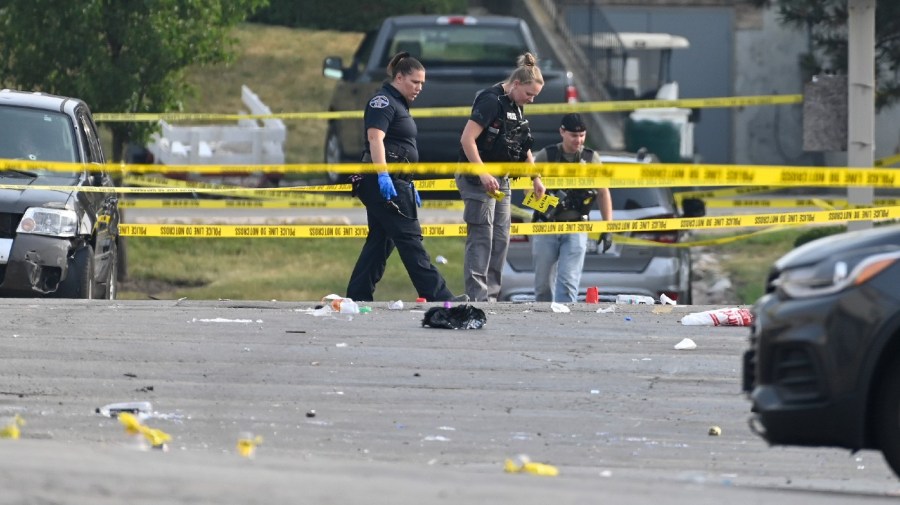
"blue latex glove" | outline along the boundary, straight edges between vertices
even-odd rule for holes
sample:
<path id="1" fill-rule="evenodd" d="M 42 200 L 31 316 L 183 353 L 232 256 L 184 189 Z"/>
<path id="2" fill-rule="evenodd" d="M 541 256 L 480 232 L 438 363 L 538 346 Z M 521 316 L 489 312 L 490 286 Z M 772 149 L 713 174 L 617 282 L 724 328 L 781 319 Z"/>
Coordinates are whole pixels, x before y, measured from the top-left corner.
<path id="1" fill-rule="evenodd" d="M 378 182 L 380 191 L 385 200 L 390 200 L 398 195 L 397 193 L 392 180 L 388 172 L 382 172 L 378 174 Z"/>
<path id="2" fill-rule="evenodd" d="M 417 207 L 421 207 L 422 205 L 420 196 L 414 185 L 414 183 L 410 182 L 410 185 L 414 193 L 414 197 Z"/>

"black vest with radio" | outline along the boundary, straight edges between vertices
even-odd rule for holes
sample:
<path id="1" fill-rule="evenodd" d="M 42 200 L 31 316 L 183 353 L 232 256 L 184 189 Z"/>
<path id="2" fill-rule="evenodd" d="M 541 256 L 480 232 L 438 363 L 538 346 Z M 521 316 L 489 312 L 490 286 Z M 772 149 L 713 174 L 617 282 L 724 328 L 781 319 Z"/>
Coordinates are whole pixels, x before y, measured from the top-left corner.
<path id="1" fill-rule="evenodd" d="M 547 193 L 559 198 L 558 204 L 550 208 L 545 212 L 535 211 L 533 215 L 533 222 L 570 222 L 587 220 L 597 194 L 596 189 L 571 189 L 567 190 L 555 190 Z M 545 148 L 548 162 L 567 162 L 561 155 L 562 153 L 559 143 Z M 579 159 L 573 162 L 592 163 L 594 158 L 594 150 L 583 148 Z"/>
<path id="2" fill-rule="evenodd" d="M 507 95 L 503 94 L 503 89 L 501 85 L 497 85 L 480 92 L 495 95 L 500 105 L 500 114 L 490 122 L 476 140 L 477 145 L 482 161 L 491 162 L 526 161 L 527 153 L 534 143 L 527 120 L 522 117 L 519 109 Z"/>

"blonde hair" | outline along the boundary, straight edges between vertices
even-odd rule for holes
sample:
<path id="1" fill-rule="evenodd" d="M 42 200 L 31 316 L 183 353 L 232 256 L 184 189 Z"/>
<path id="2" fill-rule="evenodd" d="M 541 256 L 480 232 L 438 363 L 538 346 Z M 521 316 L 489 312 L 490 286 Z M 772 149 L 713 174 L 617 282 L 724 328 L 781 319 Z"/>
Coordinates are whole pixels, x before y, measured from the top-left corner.
<path id="1" fill-rule="evenodd" d="M 537 65 L 537 57 L 530 52 L 526 52 L 517 58 L 517 67 L 509 76 L 505 82 L 509 84 L 518 81 L 523 84 L 530 84 L 535 82 L 543 86 L 544 80 L 540 69 Z"/>

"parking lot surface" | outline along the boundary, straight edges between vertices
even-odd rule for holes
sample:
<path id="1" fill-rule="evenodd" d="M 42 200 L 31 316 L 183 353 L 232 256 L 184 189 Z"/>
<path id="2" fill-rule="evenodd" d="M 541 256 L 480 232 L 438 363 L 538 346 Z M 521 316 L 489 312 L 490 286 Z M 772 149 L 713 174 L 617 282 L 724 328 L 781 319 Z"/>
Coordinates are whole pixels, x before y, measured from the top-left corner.
<path id="1" fill-rule="evenodd" d="M 749 401 L 740 393 L 740 357 L 747 344 L 747 327 L 681 326 L 681 316 L 715 307 L 571 305 L 571 313 L 554 313 L 548 304 L 475 304 L 486 312 L 487 323 L 481 331 L 422 328 L 423 310 L 434 305 L 407 302 L 402 310 L 389 310 L 386 303 L 372 303 L 370 314 L 314 316 L 315 302 L 6 300 L 0 310 L 0 420 L 18 414 L 25 420 L 20 440 L 0 439 L 0 503 L 473 503 L 773 503 L 894 503 L 900 494 L 900 485 L 877 452 L 769 447 L 748 429 Z M 168 451 L 137 449 L 118 421 L 94 413 L 101 405 L 127 401 L 151 401 L 154 413 L 143 424 L 169 434 Z M 556 477 L 504 473 L 504 461 L 522 454 L 560 470 Z M 235 444 L 248 434 L 263 437 L 251 460 L 238 455 Z M 673 349 L 685 337 L 697 343 L 695 351 Z"/>

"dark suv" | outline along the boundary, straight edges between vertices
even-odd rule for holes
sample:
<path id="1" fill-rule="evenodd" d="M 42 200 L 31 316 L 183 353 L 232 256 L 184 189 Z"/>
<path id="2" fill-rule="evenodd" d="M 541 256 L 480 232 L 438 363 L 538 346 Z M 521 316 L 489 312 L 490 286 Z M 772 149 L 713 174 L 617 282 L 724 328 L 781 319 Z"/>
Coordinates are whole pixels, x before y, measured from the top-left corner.
<path id="1" fill-rule="evenodd" d="M 843 447 L 851 450 L 868 449 L 880 450 L 896 474 L 900 477 L 900 288 L 900 226 L 893 225 L 827 237 L 802 245 L 776 261 L 768 278 L 766 292 L 754 305 L 749 348 L 743 361 L 743 389 L 752 401 L 751 427 L 771 444 L 786 445 Z"/>
<path id="2" fill-rule="evenodd" d="M 11 168 L 0 169 L 0 296 L 53 296 L 71 298 L 115 298 L 117 289 L 118 228 L 119 222 L 118 195 L 110 189 L 115 185 L 103 165 L 105 161 L 94 121 L 87 105 L 81 100 L 53 95 L 5 90 L 0 91 L 0 159 L 25 161 Z M 69 171 L 59 166 L 42 167 L 40 162 L 74 162 Z"/>

